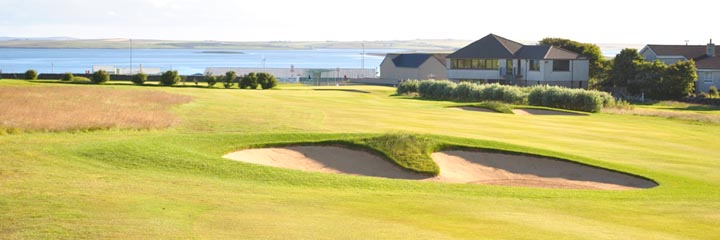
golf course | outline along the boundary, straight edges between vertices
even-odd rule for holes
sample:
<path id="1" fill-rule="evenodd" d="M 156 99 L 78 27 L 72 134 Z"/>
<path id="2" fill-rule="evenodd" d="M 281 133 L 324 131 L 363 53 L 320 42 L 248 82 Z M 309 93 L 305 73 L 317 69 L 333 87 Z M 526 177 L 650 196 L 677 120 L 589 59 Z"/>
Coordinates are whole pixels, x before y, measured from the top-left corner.
<path id="1" fill-rule="evenodd" d="M 124 81 L 98 85 L 62 83 L 48 80 L 28 81 L 0 79 L 0 208 L 0 239 L 720 239 L 720 110 L 714 107 L 677 103 L 636 104 L 632 110 L 553 114 L 553 109 L 514 105 L 517 114 L 480 110 L 465 103 L 423 99 L 410 95 L 397 95 L 394 87 L 356 85 L 319 87 L 284 84 L 269 90 L 226 89 L 189 86 L 136 86 Z"/>

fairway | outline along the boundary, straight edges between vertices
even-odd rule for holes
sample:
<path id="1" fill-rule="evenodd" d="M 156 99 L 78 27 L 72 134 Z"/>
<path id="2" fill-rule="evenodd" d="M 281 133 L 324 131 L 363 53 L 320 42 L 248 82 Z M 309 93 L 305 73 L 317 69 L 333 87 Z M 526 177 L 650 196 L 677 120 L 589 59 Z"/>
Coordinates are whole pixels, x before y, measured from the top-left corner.
<path id="1" fill-rule="evenodd" d="M 384 239 L 719 239 L 720 209 L 720 152 L 720 125 L 715 122 L 641 115 L 598 113 L 584 115 L 552 114 L 520 115 L 458 109 L 455 102 L 421 100 L 406 96 L 394 96 L 395 88 L 372 86 L 313 87 L 283 86 L 273 90 L 212 89 L 185 87 L 143 87 L 128 85 L 79 85 L 0 80 L 0 89 L 74 89 L 88 91 L 158 92 L 157 96 L 181 96 L 181 100 L 167 108 L 152 109 L 173 122 L 159 127 L 107 127 L 68 131 L 44 130 L 3 131 L 0 136 L 0 239 Z M 382 138 L 385 134 L 407 134 L 421 136 L 441 146 L 456 146 L 514 152 L 562 159 L 644 177 L 658 183 L 656 187 L 620 190 L 566 189 L 437 182 L 308 172 L 230 160 L 222 156 L 240 150 L 307 143 L 347 141 L 363 144 L 364 139 Z M 717 110 L 682 110 L 683 114 L 718 114 Z M 420 164 L 415 171 L 430 168 Z M 661 109 L 668 112 L 681 110 Z"/>

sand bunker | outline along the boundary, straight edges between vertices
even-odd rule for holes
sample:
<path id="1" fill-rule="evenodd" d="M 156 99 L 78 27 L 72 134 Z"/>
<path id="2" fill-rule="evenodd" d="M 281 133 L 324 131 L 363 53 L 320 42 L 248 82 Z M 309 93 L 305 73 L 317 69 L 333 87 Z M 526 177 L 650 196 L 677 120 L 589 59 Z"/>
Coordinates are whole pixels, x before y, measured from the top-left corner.
<path id="1" fill-rule="evenodd" d="M 459 109 L 467 111 L 475 111 L 482 112 L 495 113 L 499 113 L 495 111 L 490 109 L 480 107 L 468 106 L 461 106 L 459 107 L 454 107 L 455 109 Z"/>
<path id="2" fill-rule="evenodd" d="M 474 151 L 448 151 L 432 153 L 432 158 L 440 166 L 441 172 L 433 181 L 464 183 L 470 183 L 496 185 L 540 187 L 551 188 L 589 189 L 619 190 L 623 189 L 646 188 L 657 186 L 655 182 L 639 177 L 571 162 L 534 156 Z"/>
<path id="3" fill-rule="evenodd" d="M 548 110 L 538 109 L 534 109 L 526 108 L 524 109 L 513 109 L 512 112 L 517 115 L 548 115 L 569 116 L 588 116 L 585 114 L 578 113 L 559 111 Z"/>
<path id="4" fill-rule="evenodd" d="M 292 146 L 294 147 L 251 149 L 241 151 L 227 154 L 223 157 L 228 159 L 264 165 L 308 171 L 328 173 L 339 173 L 379 177 L 403 179 L 419 179 L 428 178 L 428 176 L 406 170 L 384 159 L 367 152 L 332 146 Z"/>
<path id="5" fill-rule="evenodd" d="M 658 186 L 655 182 L 639 177 L 562 160 L 533 156 L 477 151 L 449 151 L 433 153 L 432 158 L 440 168 L 440 175 L 433 177 L 403 169 L 387 160 L 366 152 L 333 146 L 294 146 L 281 148 L 250 149 L 227 154 L 222 157 L 234 160 L 270 166 L 325 173 L 336 173 L 402 179 L 410 179 L 442 182 L 553 188 L 621 190 L 626 189 L 647 188 Z"/>

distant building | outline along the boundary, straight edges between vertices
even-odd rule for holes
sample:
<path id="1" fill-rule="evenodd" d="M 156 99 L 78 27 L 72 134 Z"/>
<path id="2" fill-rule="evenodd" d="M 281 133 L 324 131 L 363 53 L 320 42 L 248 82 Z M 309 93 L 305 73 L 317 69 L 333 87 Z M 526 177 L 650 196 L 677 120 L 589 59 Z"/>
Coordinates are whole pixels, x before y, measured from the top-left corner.
<path id="1" fill-rule="evenodd" d="M 520 85 L 524 86 L 542 84 L 563 86 L 577 88 L 587 88 L 589 77 L 589 60 L 583 55 L 564 49 L 552 46 L 526 45 L 492 34 L 490 34 L 447 56 L 446 64 L 448 69 L 448 79 L 458 81 L 498 82 L 504 84 Z"/>
<path id="2" fill-rule="evenodd" d="M 447 79 L 446 58 L 448 54 L 444 53 L 408 53 L 402 54 L 390 53 L 392 54 L 387 54 L 380 67 L 380 79 L 397 81 L 398 80 L 417 79 L 421 80 L 426 79 Z"/>
<path id="3" fill-rule="evenodd" d="M 720 87 L 720 57 L 714 43 L 713 44 L 711 39 L 707 45 L 663 45 L 647 44 L 639 53 L 648 61 L 653 61 L 658 60 L 669 65 L 679 61 L 694 60 L 696 65 L 698 78 L 696 85 L 696 91 L 701 92 L 707 92 L 711 86 Z"/>
<path id="4" fill-rule="evenodd" d="M 136 74 L 140 72 L 150 75 L 158 75 L 162 73 L 162 70 L 159 68 L 146 68 L 141 65 L 140 64 L 138 68 L 121 68 L 114 66 L 101 66 L 96 65 L 92 66 L 92 72 L 97 72 L 95 71 L 103 70 L 109 73 L 109 74 L 128 75 Z"/>
<path id="5" fill-rule="evenodd" d="M 288 68 L 252 68 L 230 67 L 210 67 L 206 68 L 204 73 L 219 76 L 223 75 L 229 71 L 234 71 L 238 76 L 242 76 L 252 72 L 265 72 L 273 75 L 281 82 L 299 82 L 303 80 L 313 79 L 318 80 L 323 79 L 327 81 L 332 80 L 338 81 L 367 78 L 376 79 L 376 74 L 375 69 L 347 68 L 320 69 L 304 68 L 296 68 L 292 66 Z"/>

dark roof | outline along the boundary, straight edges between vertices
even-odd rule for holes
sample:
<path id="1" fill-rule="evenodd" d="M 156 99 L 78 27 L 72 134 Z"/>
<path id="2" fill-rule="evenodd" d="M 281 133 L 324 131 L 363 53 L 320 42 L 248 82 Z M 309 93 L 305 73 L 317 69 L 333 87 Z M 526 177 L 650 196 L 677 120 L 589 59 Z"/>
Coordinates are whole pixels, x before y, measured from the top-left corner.
<path id="1" fill-rule="evenodd" d="M 657 56 L 682 56 L 687 59 L 692 59 L 695 61 L 697 69 L 720 69 L 720 51 L 716 46 L 715 51 L 715 56 L 711 57 L 706 54 L 707 49 L 707 45 L 660 45 L 650 44 L 646 46 L 653 51 Z"/>
<path id="2" fill-rule="evenodd" d="M 396 55 L 392 59 L 393 63 L 396 67 L 415 68 L 419 67 L 431 57 L 436 58 L 441 64 L 445 65 L 445 59 L 448 54 L 432 53 L 411 53 L 407 54 L 393 54 L 388 56 Z"/>
<path id="3" fill-rule="evenodd" d="M 585 57 L 581 55 L 561 48 L 550 46 L 539 46 L 525 45 L 493 34 L 490 34 L 464 47 L 449 55 L 448 58 L 470 58 L 493 59 L 497 58 L 512 59 L 518 58 L 529 59 L 584 59 Z"/>

